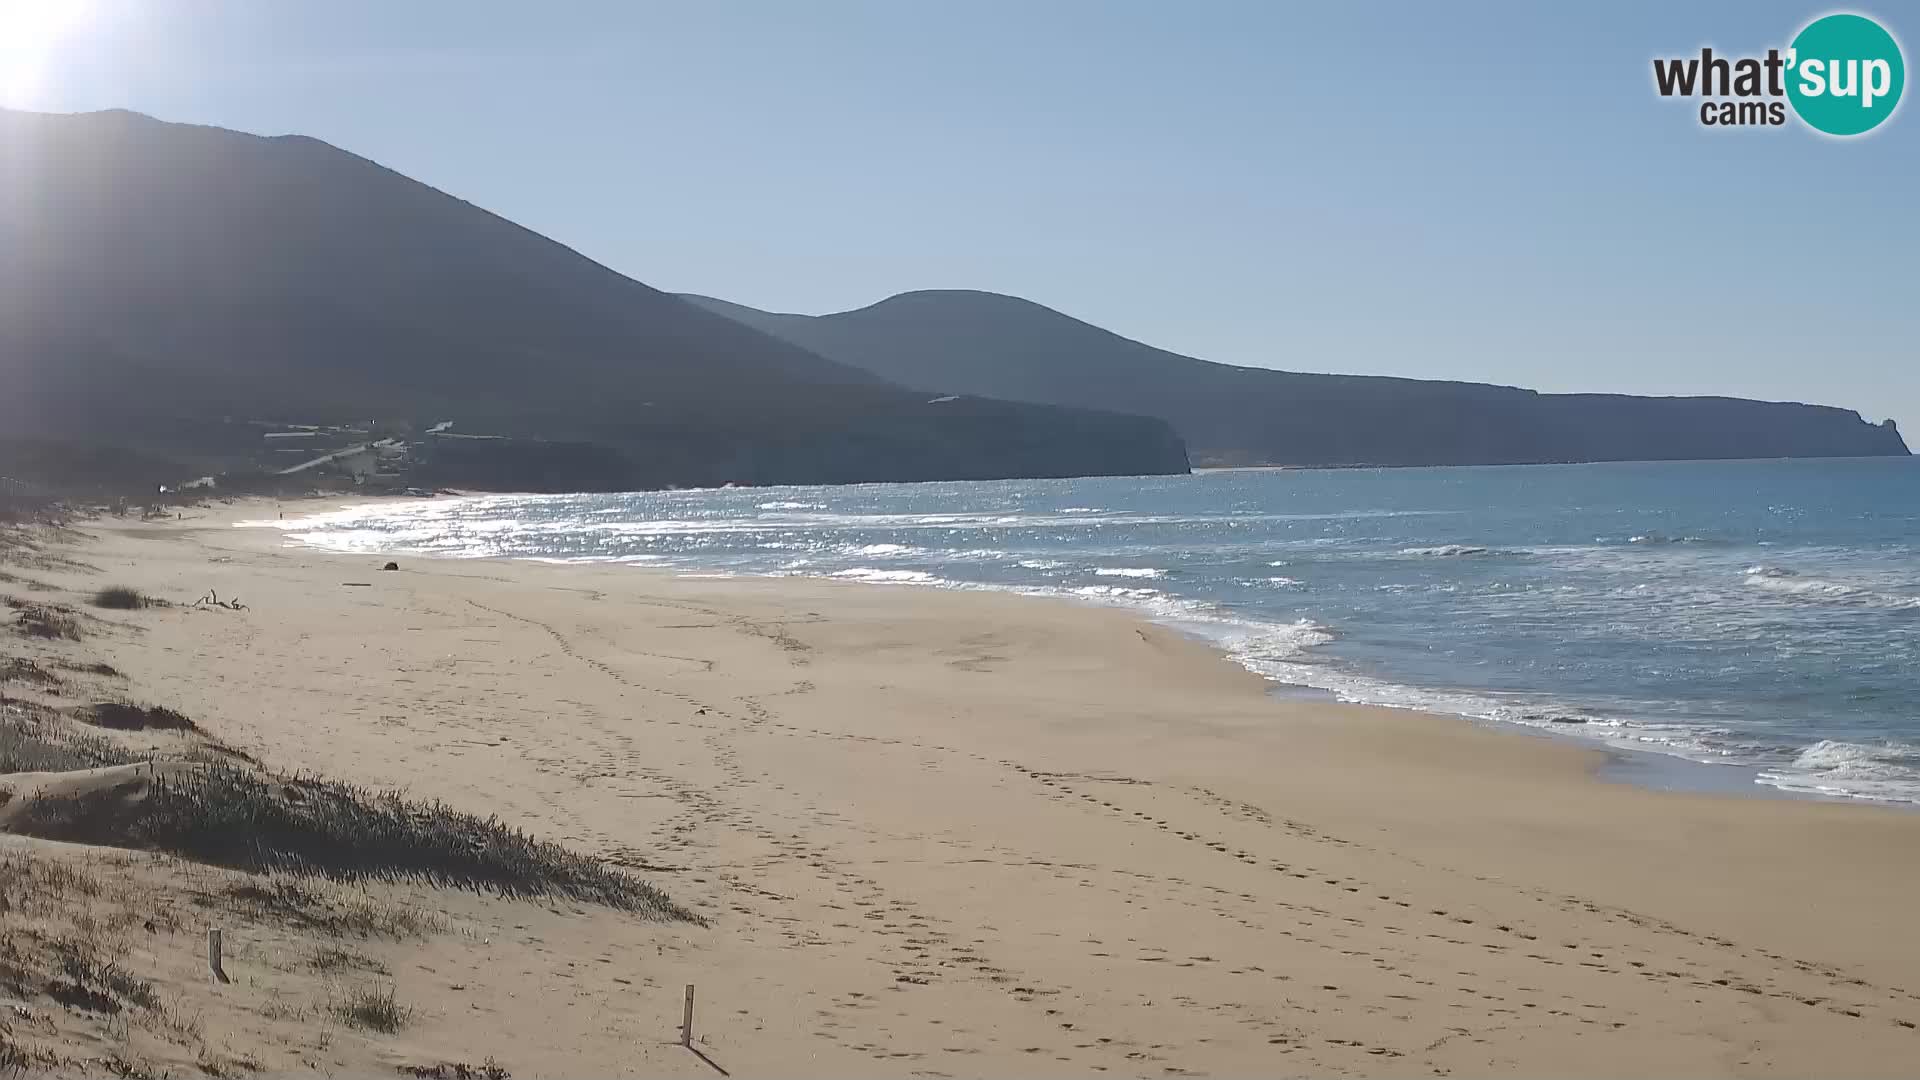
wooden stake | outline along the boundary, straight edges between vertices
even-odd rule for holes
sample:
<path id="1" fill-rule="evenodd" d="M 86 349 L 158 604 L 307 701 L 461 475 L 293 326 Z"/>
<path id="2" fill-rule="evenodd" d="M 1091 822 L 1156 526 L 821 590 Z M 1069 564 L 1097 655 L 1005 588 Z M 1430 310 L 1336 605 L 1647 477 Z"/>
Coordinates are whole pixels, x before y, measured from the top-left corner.
<path id="1" fill-rule="evenodd" d="M 207 961 L 210 972 L 220 982 L 225 983 L 229 981 L 223 967 L 223 952 L 222 930 L 211 927 L 208 931 L 207 946 Z"/>
<path id="2" fill-rule="evenodd" d="M 688 1049 L 692 1049 L 693 1029 L 694 1003 L 695 988 L 693 984 L 687 984 L 685 988 L 685 1000 L 682 1030 L 682 1045 Z"/>

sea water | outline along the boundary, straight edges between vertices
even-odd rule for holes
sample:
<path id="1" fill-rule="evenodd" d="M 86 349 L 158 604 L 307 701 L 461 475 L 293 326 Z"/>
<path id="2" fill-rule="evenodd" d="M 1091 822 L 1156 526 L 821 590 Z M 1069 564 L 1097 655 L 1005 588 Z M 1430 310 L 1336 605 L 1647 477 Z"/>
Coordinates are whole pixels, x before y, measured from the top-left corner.
<path id="1" fill-rule="evenodd" d="M 1244 470 L 1166 477 L 671 491 L 613 495 L 497 496 L 380 504 L 276 523 L 298 541 L 337 551 L 623 562 L 703 574 L 802 575 L 927 587 L 994 589 L 1122 605 L 1218 643 L 1241 663 L 1279 683 L 1318 688 L 1340 698 L 1524 725 L 1702 761 L 1748 765 L 1757 781 L 1787 791 L 1920 803 L 1920 462 L 1887 458 L 1372 470 Z"/>

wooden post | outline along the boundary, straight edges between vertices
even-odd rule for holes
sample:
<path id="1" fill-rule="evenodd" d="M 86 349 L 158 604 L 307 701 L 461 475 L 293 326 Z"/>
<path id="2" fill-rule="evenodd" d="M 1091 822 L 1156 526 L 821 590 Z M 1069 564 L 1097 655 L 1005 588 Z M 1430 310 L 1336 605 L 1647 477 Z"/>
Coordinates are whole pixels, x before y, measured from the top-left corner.
<path id="1" fill-rule="evenodd" d="M 687 984 L 685 988 L 685 1000 L 682 1030 L 682 1045 L 688 1049 L 692 1049 L 693 1029 L 694 1003 L 695 988 L 693 984 Z"/>
<path id="2" fill-rule="evenodd" d="M 207 961 L 210 972 L 219 981 L 224 983 L 229 981 L 223 967 L 223 950 L 222 931 L 217 928 L 209 928 L 207 940 Z"/>

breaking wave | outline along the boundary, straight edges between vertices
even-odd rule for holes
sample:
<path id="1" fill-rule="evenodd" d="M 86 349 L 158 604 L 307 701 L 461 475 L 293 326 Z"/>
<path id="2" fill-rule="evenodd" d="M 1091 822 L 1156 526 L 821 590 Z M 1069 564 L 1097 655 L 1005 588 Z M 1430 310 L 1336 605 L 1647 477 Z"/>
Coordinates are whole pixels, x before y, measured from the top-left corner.
<path id="1" fill-rule="evenodd" d="M 1920 802 L 1920 746 L 1888 742 L 1875 745 L 1823 739 L 1801 751 L 1790 764 L 1760 771 L 1760 782 L 1785 790 L 1832 796 Z"/>
<path id="2" fill-rule="evenodd" d="M 1454 544 L 1436 546 L 1405 548 L 1399 551 L 1399 555 L 1410 556 L 1455 557 L 1488 555 L 1495 553 L 1493 549 L 1481 546 Z"/>
<path id="3" fill-rule="evenodd" d="M 1747 584 L 1786 599 L 1837 605 L 1895 610 L 1906 609 L 1920 609 L 1920 596 L 1887 592 L 1825 579 L 1797 577 L 1766 566 L 1748 570 L 1746 577 Z"/>

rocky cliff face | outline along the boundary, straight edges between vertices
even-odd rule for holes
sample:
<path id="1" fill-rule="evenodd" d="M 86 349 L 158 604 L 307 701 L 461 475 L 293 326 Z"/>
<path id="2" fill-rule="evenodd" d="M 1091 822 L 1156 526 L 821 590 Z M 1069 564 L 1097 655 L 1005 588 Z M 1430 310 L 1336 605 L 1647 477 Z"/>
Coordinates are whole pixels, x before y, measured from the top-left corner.
<path id="1" fill-rule="evenodd" d="M 1307 374 L 1216 364 L 1152 348 L 1018 298 L 978 292 L 944 291 L 905 293 L 867 308 L 819 317 L 770 313 L 704 297 L 689 297 L 711 310 L 897 382 L 933 389 L 1140 413 L 1166 418 L 1185 439 L 1198 463 L 1320 465 L 1444 465 L 1658 459 L 1889 455 L 1909 452 L 1893 425 L 1870 425 L 1850 409 L 1716 397 L 1654 398 L 1617 395 L 1553 395 L 1496 385 L 1360 376 Z"/>
<path id="2" fill-rule="evenodd" d="M 0 430 L 172 452 L 197 423 L 234 419 L 430 422 L 455 417 L 463 430 L 520 436 L 552 487 L 1076 475 L 1186 471 L 1184 447 L 1162 421 L 1056 406 L 983 400 L 944 402 L 714 314 L 618 274 L 515 224 L 358 157 L 307 137 L 264 138 L 119 112 L 57 116 L 0 111 Z M 600 446 L 597 457 L 529 449 L 537 443 Z M 468 484 L 513 487 L 474 464 Z"/>

